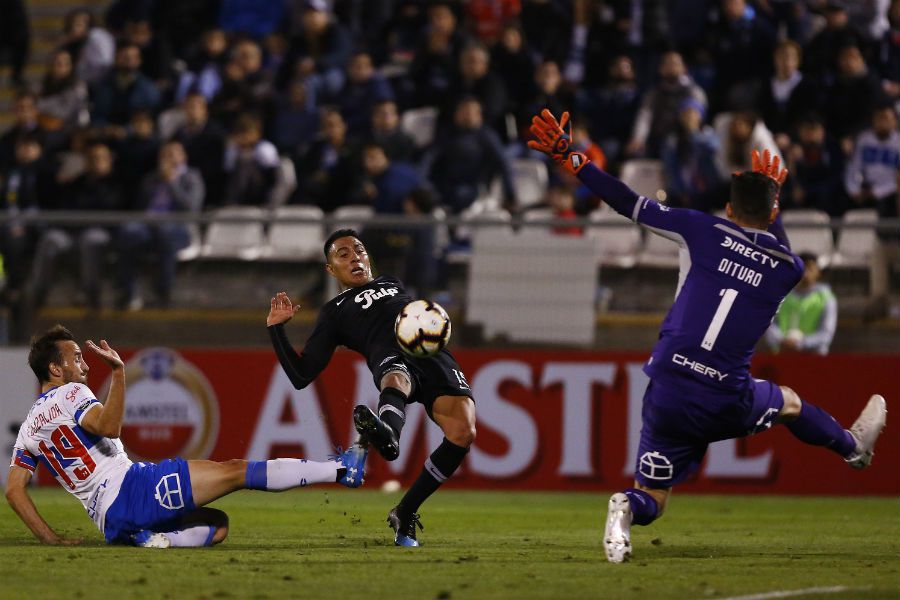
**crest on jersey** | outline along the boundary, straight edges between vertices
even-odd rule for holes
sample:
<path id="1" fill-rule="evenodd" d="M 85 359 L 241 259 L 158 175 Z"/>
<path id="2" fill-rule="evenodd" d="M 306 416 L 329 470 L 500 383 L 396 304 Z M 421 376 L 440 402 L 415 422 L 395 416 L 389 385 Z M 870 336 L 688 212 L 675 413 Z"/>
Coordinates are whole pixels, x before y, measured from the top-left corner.
<path id="1" fill-rule="evenodd" d="M 157 461 L 175 456 L 191 459 L 207 459 L 218 436 L 219 424 L 218 400 L 208 380 L 198 368 L 171 349 L 158 347 L 143 350 L 130 358 L 125 367 L 127 385 L 125 415 L 120 439 L 133 460 Z M 109 385 L 108 379 L 104 386 L 104 395 Z"/>

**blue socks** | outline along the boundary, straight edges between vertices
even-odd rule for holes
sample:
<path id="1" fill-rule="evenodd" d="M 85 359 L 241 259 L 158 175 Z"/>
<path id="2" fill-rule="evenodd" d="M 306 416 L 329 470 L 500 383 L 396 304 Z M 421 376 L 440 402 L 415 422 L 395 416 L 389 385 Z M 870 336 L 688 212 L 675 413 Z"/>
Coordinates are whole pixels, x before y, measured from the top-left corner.
<path id="1" fill-rule="evenodd" d="M 828 413 L 816 406 L 803 401 L 800 414 L 795 420 L 786 424 L 791 433 L 802 442 L 812 445 L 826 447 L 845 458 L 856 452 L 856 442 L 852 435 L 845 429 Z"/>
<path id="2" fill-rule="evenodd" d="M 651 495 L 644 491 L 634 488 L 627 488 L 623 493 L 628 497 L 633 517 L 632 524 L 639 525 L 648 525 L 654 521 L 658 515 L 658 503 Z"/>

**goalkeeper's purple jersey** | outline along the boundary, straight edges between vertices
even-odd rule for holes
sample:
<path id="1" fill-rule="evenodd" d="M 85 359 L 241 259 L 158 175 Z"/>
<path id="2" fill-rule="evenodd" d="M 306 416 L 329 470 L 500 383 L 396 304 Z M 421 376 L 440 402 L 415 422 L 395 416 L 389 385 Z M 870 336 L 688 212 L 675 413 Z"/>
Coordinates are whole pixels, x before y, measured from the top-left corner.
<path id="1" fill-rule="evenodd" d="M 605 199 L 614 209 L 651 231 L 679 243 L 680 269 L 676 298 L 662 325 L 659 339 L 644 370 L 652 379 L 698 383 L 706 387 L 725 391 L 744 390 L 749 382 L 749 365 L 757 343 L 771 323 L 783 299 L 799 281 L 803 272 L 803 261 L 790 250 L 780 224 L 773 229 L 781 238 L 767 231 L 742 228 L 727 220 L 694 210 L 671 208 L 635 194 L 625 185 L 588 164 L 578 175 L 590 189 Z"/>
<path id="2" fill-rule="evenodd" d="M 689 377 L 705 385 L 731 390 L 743 390 L 748 384 L 750 361 L 757 343 L 770 325 L 783 299 L 799 281 L 803 272 L 803 262 L 769 232 L 742 228 L 729 221 L 698 211 L 670 208 L 643 197 L 635 206 L 633 219 L 654 233 L 671 239 L 679 244 L 680 270 L 676 298 L 662 325 L 659 340 L 643 370 L 653 379 Z"/>

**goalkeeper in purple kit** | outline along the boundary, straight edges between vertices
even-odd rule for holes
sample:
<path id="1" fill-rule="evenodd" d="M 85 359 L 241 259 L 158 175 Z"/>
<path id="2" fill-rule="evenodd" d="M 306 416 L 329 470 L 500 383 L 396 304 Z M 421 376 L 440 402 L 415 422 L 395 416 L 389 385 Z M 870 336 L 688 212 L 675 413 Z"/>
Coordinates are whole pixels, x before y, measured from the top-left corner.
<path id="1" fill-rule="evenodd" d="M 778 192 L 788 172 L 766 152 L 753 152 L 753 170 L 732 175 L 730 200 L 726 207 L 727 220 L 690 209 L 671 208 L 635 193 L 627 185 L 592 165 L 585 155 L 572 150 L 566 128 L 568 112 L 559 121 L 546 109 L 532 119 L 530 147 L 548 155 L 615 210 L 651 231 L 679 244 L 680 270 L 675 300 L 662 325 L 659 339 L 643 369 L 650 379 L 643 401 L 641 438 L 635 468 L 635 486 L 611 496 L 603 542 L 609 562 L 624 562 L 631 556 L 630 525 L 648 525 L 662 515 L 672 488 L 697 471 L 710 442 L 752 435 L 783 423 L 799 441 L 831 449 L 857 470 L 871 464 L 874 445 L 886 421 L 886 403 L 881 395 L 873 395 L 848 431 L 823 410 L 801 399 L 792 389 L 750 377 L 749 366 L 756 345 L 772 321 L 782 300 L 800 280 L 805 265 L 792 251 L 778 216 Z"/>

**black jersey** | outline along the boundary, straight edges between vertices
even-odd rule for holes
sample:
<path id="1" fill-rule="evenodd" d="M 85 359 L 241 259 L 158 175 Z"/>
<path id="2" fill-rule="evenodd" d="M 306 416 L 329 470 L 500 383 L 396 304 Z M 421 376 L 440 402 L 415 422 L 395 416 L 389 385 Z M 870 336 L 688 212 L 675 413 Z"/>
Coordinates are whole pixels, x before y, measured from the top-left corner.
<path id="1" fill-rule="evenodd" d="M 269 328 L 273 344 L 282 366 L 296 388 L 301 389 L 311 383 L 327 365 L 338 346 L 344 346 L 365 356 L 370 369 L 374 371 L 379 366 L 372 361 L 383 360 L 386 351 L 400 354 L 400 349 L 395 339 L 394 328 L 395 321 L 402 308 L 414 299 L 404 289 L 400 280 L 382 275 L 366 285 L 348 289 L 329 301 L 322 307 L 313 331 L 299 357 L 290 345 L 283 325 L 276 325 Z"/>

